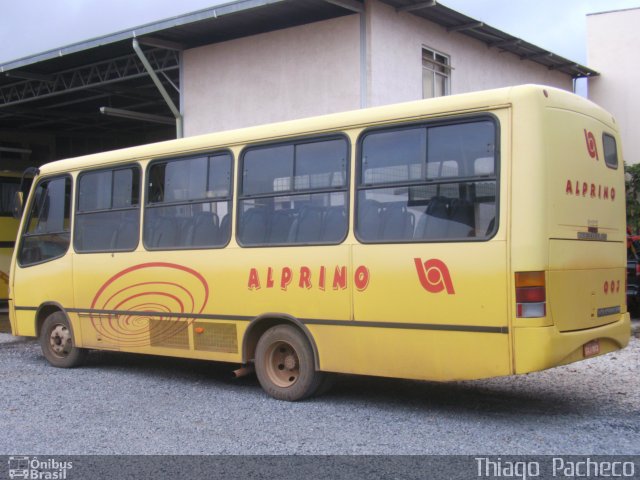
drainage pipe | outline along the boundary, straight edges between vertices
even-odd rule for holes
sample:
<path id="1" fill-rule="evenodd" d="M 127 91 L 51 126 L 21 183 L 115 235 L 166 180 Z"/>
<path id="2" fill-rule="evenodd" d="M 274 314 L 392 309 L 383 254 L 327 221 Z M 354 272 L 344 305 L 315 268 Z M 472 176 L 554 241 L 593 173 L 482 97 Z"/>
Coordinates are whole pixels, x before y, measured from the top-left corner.
<path id="1" fill-rule="evenodd" d="M 175 118 L 176 124 L 176 138 L 183 138 L 183 118 L 179 110 L 175 105 L 150 63 L 144 54 L 139 44 L 138 40 L 134 38 L 132 44 L 133 44 L 133 48 L 142 63 L 167 104 Z"/>

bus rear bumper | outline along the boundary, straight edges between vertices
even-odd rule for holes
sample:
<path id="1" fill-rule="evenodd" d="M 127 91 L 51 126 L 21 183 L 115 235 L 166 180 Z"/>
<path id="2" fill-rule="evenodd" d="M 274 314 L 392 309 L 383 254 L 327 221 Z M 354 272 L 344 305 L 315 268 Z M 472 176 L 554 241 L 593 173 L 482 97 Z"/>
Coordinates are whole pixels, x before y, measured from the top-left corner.
<path id="1" fill-rule="evenodd" d="M 629 313 L 623 313 L 617 321 L 598 327 L 568 332 L 559 332 L 555 326 L 541 327 L 514 327 L 514 373 L 519 374 L 547 369 L 557 366 L 567 364 L 622 349 L 628 344 L 631 333 L 630 317 Z M 584 348 L 588 344 L 592 346 L 597 345 L 595 353 L 593 348 Z"/>

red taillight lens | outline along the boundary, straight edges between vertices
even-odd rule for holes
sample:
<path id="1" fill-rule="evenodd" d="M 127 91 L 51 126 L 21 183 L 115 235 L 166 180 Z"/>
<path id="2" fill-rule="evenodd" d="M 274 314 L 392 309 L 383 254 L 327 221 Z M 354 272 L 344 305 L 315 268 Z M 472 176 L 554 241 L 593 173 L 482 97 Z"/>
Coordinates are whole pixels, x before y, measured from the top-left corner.
<path id="1" fill-rule="evenodd" d="M 546 316 L 546 297 L 545 274 L 544 270 L 536 272 L 519 272 L 515 274 L 516 300 L 516 314 L 518 318 L 538 318 Z"/>
<path id="2" fill-rule="evenodd" d="M 635 272 L 636 272 L 636 276 L 640 276 L 640 262 L 638 263 L 636 263 Z"/>
<path id="3" fill-rule="evenodd" d="M 546 294 L 545 287 L 523 287 L 519 288 L 516 288 L 516 303 L 538 303 L 545 302 L 546 298 Z"/>

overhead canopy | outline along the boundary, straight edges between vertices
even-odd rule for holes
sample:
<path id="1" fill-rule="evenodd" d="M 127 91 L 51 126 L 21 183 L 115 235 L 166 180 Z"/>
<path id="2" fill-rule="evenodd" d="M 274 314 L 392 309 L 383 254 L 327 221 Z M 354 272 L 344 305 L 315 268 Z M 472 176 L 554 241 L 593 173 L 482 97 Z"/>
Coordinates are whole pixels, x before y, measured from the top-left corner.
<path id="1" fill-rule="evenodd" d="M 174 116 L 131 43 L 136 38 L 171 102 L 180 105 L 180 52 L 185 49 L 352 14 L 362 9 L 362 0 L 240 0 L 231 3 L 206 9 L 37 54 L 0 65 L 0 167 L 17 169 L 27 164 L 37 164 L 57 158 L 171 138 L 176 136 Z M 492 47 L 511 52 L 525 60 L 532 61 L 574 77 L 598 75 L 591 70 L 473 19 L 432 1 L 402 0 L 382 0 L 400 11 L 407 11 L 443 26 L 450 31 L 470 36 Z M 136 114 L 136 120 L 121 117 L 128 112 Z"/>

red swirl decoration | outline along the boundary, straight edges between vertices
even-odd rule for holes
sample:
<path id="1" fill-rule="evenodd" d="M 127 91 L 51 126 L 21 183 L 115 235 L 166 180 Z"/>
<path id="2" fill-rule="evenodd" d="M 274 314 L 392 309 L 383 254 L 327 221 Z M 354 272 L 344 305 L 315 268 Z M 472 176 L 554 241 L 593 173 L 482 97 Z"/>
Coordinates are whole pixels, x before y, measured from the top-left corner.
<path id="1" fill-rule="evenodd" d="M 113 312 L 142 312 L 133 314 L 123 313 L 115 313 L 107 315 L 92 315 L 91 320 L 95 329 L 102 337 L 127 347 L 149 345 L 151 333 L 149 323 L 151 319 L 163 321 L 153 329 L 154 340 L 160 343 L 185 330 L 195 319 L 180 314 L 199 314 L 203 312 L 209 297 L 209 287 L 204 277 L 196 271 L 182 265 L 160 262 L 153 262 L 132 266 L 114 275 L 103 284 L 97 292 L 91 304 L 91 309 Z"/>
<path id="2" fill-rule="evenodd" d="M 585 130 L 584 131 L 587 148 L 589 154 L 591 158 L 596 158 L 594 159 L 599 160 L 596 141 L 594 136 L 592 132 Z"/>

